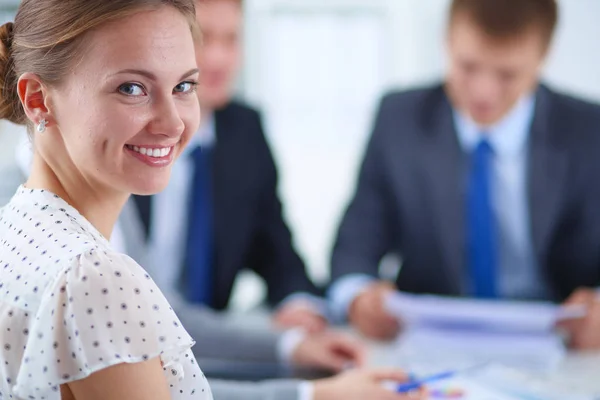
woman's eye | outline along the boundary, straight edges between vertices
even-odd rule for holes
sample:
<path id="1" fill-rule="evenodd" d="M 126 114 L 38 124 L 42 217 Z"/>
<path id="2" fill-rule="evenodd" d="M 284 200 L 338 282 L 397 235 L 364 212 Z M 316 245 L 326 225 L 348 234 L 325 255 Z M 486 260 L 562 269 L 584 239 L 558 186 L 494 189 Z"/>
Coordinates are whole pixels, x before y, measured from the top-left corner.
<path id="1" fill-rule="evenodd" d="M 123 94 L 129 96 L 141 96 L 145 95 L 145 92 L 142 86 L 138 84 L 131 83 L 127 83 L 120 86 L 119 85 L 118 91 Z"/>
<path id="2" fill-rule="evenodd" d="M 179 84 L 174 88 L 174 92 L 181 93 L 188 93 L 194 91 L 197 85 L 197 82 L 187 81 L 186 82 L 182 82 Z"/>

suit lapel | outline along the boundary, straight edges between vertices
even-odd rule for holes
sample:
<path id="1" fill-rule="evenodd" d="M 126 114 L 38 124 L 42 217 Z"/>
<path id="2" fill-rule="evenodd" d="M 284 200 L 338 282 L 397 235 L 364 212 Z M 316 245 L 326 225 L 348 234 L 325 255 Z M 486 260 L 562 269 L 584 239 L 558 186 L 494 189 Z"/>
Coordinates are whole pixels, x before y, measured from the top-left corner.
<path id="1" fill-rule="evenodd" d="M 235 166 L 235 149 L 232 149 L 232 140 L 235 136 L 236 125 L 228 108 L 215 112 L 215 135 L 216 139 L 214 147 L 212 170 L 213 182 L 213 196 L 214 222 L 217 232 L 222 225 L 222 222 L 227 220 L 226 216 L 228 199 L 232 199 L 229 192 L 232 189 L 229 177 L 232 166 Z M 215 243 L 222 243 L 222 241 L 217 239 Z"/>
<path id="2" fill-rule="evenodd" d="M 148 241 L 150 233 L 151 226 L 152 204 L 152 196 L 147 196 L 133 195 L 132 197 L 136 206 L 139 218 L 142 223 L 142 226 L 144 230 L 144 240 Z"/>
<path id="3" fill-rule="evenodd" d="M 214 259 L 214 281 L 215 285 L 214 300 L 216 308 L 224 308 L 227 304 L 228 289 L 226 290 L 229 281 L 227 263 L 228 254 L 226 247 L 229 239 L 227 230 L 229 225 L 228 215 L 229 211 L 228 205 L 233 197 L 229 192 L 235 184 L 228 181 L 228 175 L 235 164 L 235 149 L 231 148 L 236 126 L 234 117 L 231 112 L 230 106 L 214 112 L 216 141 L 214 148 L 212 169 L 213 183 L 213 227 L 215 248 Z"/>
<path id="4" fill-rule="evenodd" d="M 436 104 L 427 108 L 435 110 L 432 115 L 422 117 L 425 133 L 422 137 L 423 150 L 422 167 L 425 172 L 426 185 L 432 204 L 432 219 L 438 238 L 444 264 L 441 269 L 445 273 L 450 292 L 458 294 L 463 292 L 462 287 L 465 243 L 464 234 L 464 217 L 465 157 L 459 145 L 453 121 L 452 109 L 442 88 L 436 96 Z"/>
<path id="5" fill-rule="evenodd" d="M 531 130 L 529 148 L 528 193 L 533 245 L 538 262 L 543 266 L 550 235 L 556 221 L 562 198 L 566 181 L 568 166 L 567 154 L 563 146 L 558 145 L 558 135 L 562 133 L 555 130 L 560 128 L 559 122 L 554 123 L 551 121 L 553 117 L 550 94 L 546 88 L 540 87 L 536 99 L 536 108 Z"/>

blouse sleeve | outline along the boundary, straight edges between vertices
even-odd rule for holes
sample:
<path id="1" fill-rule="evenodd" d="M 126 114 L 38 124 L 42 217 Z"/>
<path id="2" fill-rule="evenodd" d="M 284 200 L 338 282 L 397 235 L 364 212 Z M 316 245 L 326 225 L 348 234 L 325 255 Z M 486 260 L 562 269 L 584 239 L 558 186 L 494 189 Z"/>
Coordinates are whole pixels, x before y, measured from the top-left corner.
<path id="1" fill-rule="evenodd" d="M 111 254 L 99 249 L 93 249 L 83 254 L 46 289 L 38 313 L 32 321 L 26 347 L 14 390 L 16 395 L 25 399 L 60 400 L 59 385 L 84 378 L 95 372 L 120 363 L 136 363 L 160 356 L 164 368 L 169 370 L 170 379 L 182 380 L 184 375 L 179 360 L 194 343 L 156 285 L 147 273 L 131 259 L 121 254 Z"/>

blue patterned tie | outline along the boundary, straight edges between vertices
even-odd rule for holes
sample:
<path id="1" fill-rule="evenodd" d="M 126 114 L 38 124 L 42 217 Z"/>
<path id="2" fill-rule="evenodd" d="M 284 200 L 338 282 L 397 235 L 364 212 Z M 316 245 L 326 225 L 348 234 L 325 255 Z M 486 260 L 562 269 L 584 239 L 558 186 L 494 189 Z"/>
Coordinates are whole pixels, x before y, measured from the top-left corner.
<path id="1" fill-rule="evenodd" d="M 183 285 L 185 292 L 186 299 L 192 303 L 210 305 L 212 297 L 212 282 L 213 276 L 212 272 L 213 248 L 211 178 L 211 149 L 198 146 L 190 155 L 193 161 L 194 169 L 189 207 L 188 234 L 184 271 L 184 280 Z"/>
<path id="2" fill-rule="evenodd" d="M 467 240 L 469 269 L 472 287 L 472 295 L 478 298 L 494 298 L 498 297 L 497 288 L 497 266 L 498 262 L 495 218 L 492 208 L 492 168 L 493 150 L 487 140 L 482 140 L 472 153 L 469 177 L 469 183 L 467 199 Z"/>

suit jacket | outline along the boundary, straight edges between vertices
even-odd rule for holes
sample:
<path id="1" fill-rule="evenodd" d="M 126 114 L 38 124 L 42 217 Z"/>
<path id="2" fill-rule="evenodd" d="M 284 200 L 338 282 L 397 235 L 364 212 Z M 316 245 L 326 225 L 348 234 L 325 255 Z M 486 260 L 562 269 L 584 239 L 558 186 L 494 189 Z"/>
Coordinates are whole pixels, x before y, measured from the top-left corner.
<path id="1" fill-rule="evenodd" d="M 201 367 L 211 360 L 227 360 L 273 364 L 279 362 L 277 348 L 282 334 L 268 329 L 244 329 L 205 307 L 199 307 L 169 298 L 171 305 L 189 334 L 194 338 L 196 344 L 192 349 Z M 210 379 L 210 367 L 204 371 L 208 374 L 211 390 L 215 398 L 225 400 L 270 400 L 274 399 L 291 400 L 299 400 L 299 381 L 291 380 L 273 380 L 256 383 L 214 379 Z M 118 221 L 118 228 L 123 239 L 122 250 L 142 265 L 151 265 L 146 262 L 147 256 L 145 249 L 143 231 L 135 203 L 129 201 L 123 209 Z M 149 269 L 151 276 L 153 271 Z"/>
<path id="2" fill-rule="evenodd" d="M 220 400 L 300 400 L 299 382 L 292 380 L 273 380 L 261 382 L 242 382 L 215 380 L 208 379 L 214 398 Z"/>
<path id="3" fill-rule="evenodd" d="M 222 314 L 214 311 L 207 307 L 190 304 L 165 291 L 167 299 L 188 332 L 197 343 L 193 349 L 197 358 L 239 360 L 273 363 L 278 362 L 277 346 L 282 334 L 267 327 L 263 329 L 243 329 L 244 335 L 241 334 L 240 326 L 233 323 Z M 144 244 L 144 238 L 134 202 L 127 202 L 120 215 L 117 228 L 123 239 L 122 243 L 115 243 L 111 237 L 112 245 L 118 250 L 125 253 L 138 262 L 152 277 L 155 273 L 154 264 L 148 262 L 148 253 Z"/>
<path id="4" fill-rule="evenodd" d="M 282 206 L 277 194 L 277 172 L 273 157 L 265 139 L 260 117 L 256 111 L 242 104 L 233 102 L 214 113 L 216 135 L 212 171 L 213 175 L 214 233 L 215 244 L 214 271 L 214 296 L 211 306 L 217 310 L 227 307 L 236 275 L 244 268 L 252 269 L 265 280 L 267 287 L 267 300 L 270 305 L 275 305 L 294 292 L 322 293 L 307 276 L 304 264 L 293 248 L 291 234 L 282 217 Z M 151 197 L 134 196 L 147 232 L 151 224 L 150 217 Z"/>
<path id="5" fill-rule="evenodd" d="M 387 95 L 381 102 L 374 128 L 362 165 L 355 194 L 341 223 L 332 256 L 332 278 L 337 279 L 346 274 L 359 273 L 376 276 L 379 262 L 386 253 L 398 253 L 404 261 L 396 282 L 401 291 L 447 295 L 464 295 L 465 253 L 465 204 L 467 155 L 461 149 L 454 126 L 452 107 L 441 84 L 434 87 Z M 600 172 L 600 107 L 553 91 L 541 84 L 536 93 L 536 105 L 528 143 L 527 175 L 531 233 L 536 260 L 547 278 L 555 300 L 563 300 L 575 289 L 582 286 L 597 286 L 600 282 L 600 187 L 597 183 Z"/>

